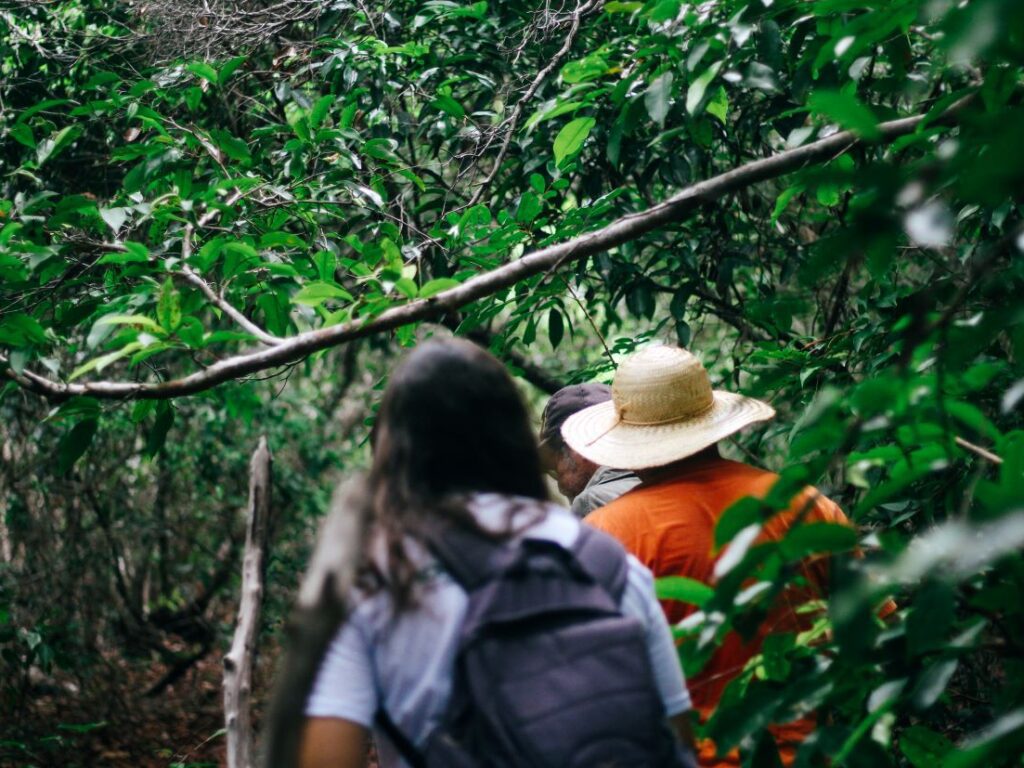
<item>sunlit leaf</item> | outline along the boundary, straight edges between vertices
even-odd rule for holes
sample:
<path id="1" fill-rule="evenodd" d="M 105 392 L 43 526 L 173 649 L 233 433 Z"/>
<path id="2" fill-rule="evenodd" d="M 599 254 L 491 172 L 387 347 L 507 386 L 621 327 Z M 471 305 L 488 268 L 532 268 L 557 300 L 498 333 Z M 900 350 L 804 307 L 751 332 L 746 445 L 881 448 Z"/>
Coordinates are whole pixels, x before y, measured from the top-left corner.
<path id="1" fill-rule="evenodd" d="M 866 139 L 877 139 L 880 135 L 877 119 L 872 111 L 854 96 L 845 93 L 834 91 L 816 91 L 811 97 L 808 104 L 812 112 L 821 114 L 836 122 L 842 127 L 852 131 Z"/>
<path id="2" fill-rule="evenodd" d="M 573 119 L 561 129 L 554 140 L 554 155 L 556 165 L 561 165 L 562 161 L 579 150 L 596 124 L 596 119 L 589 117 Z"/>
<path id="3" fill-rule="evenodd" d="M 292 302 L 313 307 L 319 306 L 329 300 L 351 301 L 353 297 L 349 292 L 337 284 L 323 281 L 315 281 L 305 284 L 292 298 Z"/>

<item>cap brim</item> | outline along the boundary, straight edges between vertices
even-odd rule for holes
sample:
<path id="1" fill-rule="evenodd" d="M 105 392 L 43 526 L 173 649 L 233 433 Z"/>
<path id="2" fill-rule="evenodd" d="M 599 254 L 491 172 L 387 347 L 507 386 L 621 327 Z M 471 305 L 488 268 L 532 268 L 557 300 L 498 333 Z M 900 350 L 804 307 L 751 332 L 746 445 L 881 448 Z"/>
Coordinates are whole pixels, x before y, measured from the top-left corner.
<path id="1" fill-rule="evenodd" d="M 769 420 L 775 416 L 774 408 L 761 401 L 730 392 L 715 391 L 713 406 L 695 418 L 659 425 L 634 425 L 619 421 L 613 401 L 599 404 L 581 411 L 568 418 L 562 427 L 562 436 L 570 447 L 585 458 L 599 465 L 622 469 L 642 469 L 661 466 L 686 458 L 753 423 Z"/>

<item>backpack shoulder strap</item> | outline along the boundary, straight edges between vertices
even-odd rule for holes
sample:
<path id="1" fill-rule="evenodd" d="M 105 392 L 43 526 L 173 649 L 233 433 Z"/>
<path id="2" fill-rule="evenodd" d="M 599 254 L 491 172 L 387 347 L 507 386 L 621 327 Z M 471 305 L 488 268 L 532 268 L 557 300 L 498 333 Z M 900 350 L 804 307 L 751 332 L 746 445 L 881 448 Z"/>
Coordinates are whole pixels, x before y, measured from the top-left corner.
<path id="1" fill-rule="evenodd" d="M 628 578 L 628 561 L 624 547 L 612 537 L 586 524 L 581 524 L 579 536 L 572 549 L 573 554 L 589 575 L 609 593 L 617 603 L 621 601 Z"/>
<path id="2" fill-rule="evenodd" d="M 426 768 L 427 766 L 425 758 L 412 742 L 400 729 L 391 718 L 382 706 L 377 711 L 375 718 L 375 723 L 387 736 L 407 764 L 413 768 Z"/>
<path id="3" fill-rule="evenodd" d="M 509 556 L 508 548 L 505 541 L 488 539 L 486 536 L 451 525 L 446 525 L 431 532 L 426 542 L 430 550 L 448 572 L 466 591 L 470 591 L 486 581 L 504 565 Z"/>

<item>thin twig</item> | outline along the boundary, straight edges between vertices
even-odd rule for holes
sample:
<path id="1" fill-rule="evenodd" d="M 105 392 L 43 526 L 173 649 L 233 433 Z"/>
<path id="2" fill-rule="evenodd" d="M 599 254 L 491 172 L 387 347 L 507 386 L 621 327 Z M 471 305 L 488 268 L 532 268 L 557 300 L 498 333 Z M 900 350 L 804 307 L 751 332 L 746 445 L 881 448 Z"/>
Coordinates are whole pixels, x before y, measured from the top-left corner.
<path id="1" fill-rule="evenodd" d="M 1003 459 L 997 455 L 980 446 L 970 442 L 959 436 L 954 436 L 954 443 L 978 455 L 995 464 L 1000 465 L 1003 463 Z"/>
<path id="2" fill-rule="evenodd" d="M 194 270 L 186 263 L 191 256 L 193 228 L 191 224 L 185 224 L 182 242 L 182 258 L 181 269 L 179 274 L 199 290 L 207 299 L 247 332 L 263 343 L 270 346 L 281 344 L 284 340 L 265 331 L 250 320 L 240 311 L 215 292 L 211 286 Z"/>
<path id="3" fill-rule="evenodd" d="M 610 349 L 604 336 L 599 329 L 592 316 L 583 302 L 573 288 L 567 279 L 563 275 L 558 275 L 573 299 L 583 312 L 592 329 L 600 341 L 604 349 L 605 353 L 613 367 L 617 364 Z"/>
<path id="4" fill-rule="evenodd" d="M 554 55 L 545 67 L 539 71 L 530 85 L 517 102 L 511 115 L 498 126 L 496 131 L 505 133 L 501 146 L 489 173 L 480 183 L 465 207 L 471 207 L 478 203 L 498 173 L 507 153 L 526 104 L 533 96 L 546 78 L 561 62 L 571 49 L 579 30 L 582 17 L 597 5 L 597 0 L 587 0 L 587 2 L 580 3 L 570 17 L 570 26 L 562 46 Z"/>

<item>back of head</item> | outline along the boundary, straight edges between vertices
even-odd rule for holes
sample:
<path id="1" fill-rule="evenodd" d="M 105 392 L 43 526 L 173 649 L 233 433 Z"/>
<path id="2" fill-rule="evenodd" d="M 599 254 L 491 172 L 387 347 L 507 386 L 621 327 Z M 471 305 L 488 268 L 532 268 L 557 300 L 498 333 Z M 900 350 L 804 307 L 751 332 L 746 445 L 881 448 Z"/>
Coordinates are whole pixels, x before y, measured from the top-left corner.
<path id="1" fill-rule="evenodd" d="M 516 386 L 500 362 L 483 349 L 461 339 L 431 340 L 416 347 L 394 371 L 384 396 L 377 423 L 371 485 L 378 503 L 385 498 L 392 504 L 403 504 L 424 509 L 454 494 L 484 492 L 546 498 L 538 450 L 525 407 Z"/>
<path id="2" fill-rule="evenodd" d="M 541 436 L 542 444 L 554 450 L 560 450 L 565 446 L 561 434 L 561 427 L 568 418 L 578 412 L 594 405 L 611 400 L 613 391 L 609 385 L 601 383 L 585 383 L 563 387 L 551 396 L 544 410 L 542 419 Z"/>

